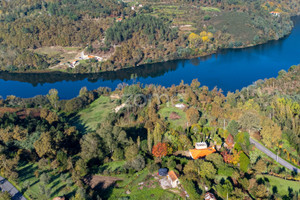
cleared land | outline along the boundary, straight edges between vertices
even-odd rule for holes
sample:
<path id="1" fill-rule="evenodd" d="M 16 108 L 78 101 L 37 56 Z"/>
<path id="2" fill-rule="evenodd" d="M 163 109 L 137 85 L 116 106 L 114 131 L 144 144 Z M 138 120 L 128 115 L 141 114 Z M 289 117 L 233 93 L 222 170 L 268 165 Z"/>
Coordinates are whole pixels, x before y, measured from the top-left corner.
<path id="1" fill-rule="evenodd" d="M 167 120 L 170 124 L 170 127 L 173 128 L 177 128 L 178 126 L 185 127 L 187 122 L 186 113 L 182 110 L 178 108 L 176 108 L 172 106 L 166 106 L 166 105 L 160 109 L 158 113 L 159 113 L 162 118 Z M 180 119 L 175 120 L 171 120 L 170 118 L 170 114 L 173 112 L 177 113 L 180 117 Z"/>
<path id="2" fill-rule="evenodd" d="M 110 97 L 105 96 L 101 96 L 95 101 L 87 108 L 79 112 L 77 116 L 79 120 L 78 120 L 86 129 L 91 130 L 96 130 L 98 124 L 104 121 L 104 120 L 108 115 L 111 112 L 113 112 L 113 109 L 117 106 L 115 102 L 110 99 Z"/>
<path id="3" fill-rule="evenodd" d="M 279 194 L 283 196 L 286 195 L 288 196 L 289 194 L 289 190 L 291 189 L 294 191 L 299 191 L 300 189 L 300 183 L 296 181 L 285 180 L 280 178 L 268 175 L 258 175 L 257 178 L 264 178 L 266 183 L 266 181 L 270 183 L 269 184 L 272 190 L 277 190 Z"/>

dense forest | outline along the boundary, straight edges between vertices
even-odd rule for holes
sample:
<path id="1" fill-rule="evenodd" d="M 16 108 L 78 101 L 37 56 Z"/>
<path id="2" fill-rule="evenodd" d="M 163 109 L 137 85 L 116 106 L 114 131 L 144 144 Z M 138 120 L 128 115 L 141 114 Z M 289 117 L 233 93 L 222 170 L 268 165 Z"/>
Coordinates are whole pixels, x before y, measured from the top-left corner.
<path id="1" fill-rule="evenodd" d="M 59 1 L 53 0 L 49 1 L 39 0 L 25 1 L 21 0 L 13 1 L 3 0 L 0 4 L 0 47 L 1 51 L 0 62 L 2 71 L 45 71 L 58 70 L 76 73 L 110 71 L 142 64 L 208 55 L 225 48 L 239 48 L 261 44 L 273 39 L 277 40 L 290 33 L 293 26 L 290 17 L 300 12 L 299 1 L 295 0 L 283 1 L 275 0 L 266 2 L 262 0 L 248 1 L 240 0 L 188 1 L 167 1 L 167 3 L 149 0 L 138 2 L 134 1 L 128 2 L 109 0 Z M 93 60 L 82 61 L 74 68 L 69 64 L 78 58 L 79 50 L 75 51 L 71 48 L 77 48 L 85 52 L 102 58 L 100 62 Z M 65 47 L 64 54 L 50 52 L 49 47 L 56 49 Z M 278 12 L 280 16 L 274 16 L 269 12 Z"/>
<path id="2" fill-rule="evenodd" d="M 68 199 L 135 199 L 139 198 L 164 199 L 185 199 L 188 193 L 190 199 L 203 199 L 207 191 L 218 199 L 298 199 L 300 190 L 299 185 L 300 175 L 283 167 L 250 144 L 250 138 L 255 139 L 290 163 L 299 168 L 300 162 L 300 96 L 300 65 L 291 67 L 288 71 L 280 71 L 277 78 L 256 81 L 253 85 L 225 95 L 216 88 L 210 90 L 195 79 L 191 84 L 182 83 L 168 88 L 152 85 L 142 86 L 138 84 L 130 85 L 122 84 L 113 92 L 108 88 L 101 88 L 92 91 L 82 88 L 78 97 L 68 100 L 60 100 L 57 90 L 51 89 L 48 95 L 26 99 L 10 96 L 0 101 L 0 138 L 1 174 L 17 185 L 28 199 L 51 199 L 57 196 L 63 196 Z M 167 168 L 177 174 L 180 182 L 179 186 L 170 190 L 161 188 L 163 178 L 157 175 L 159 168 Z M 209 147 L 213 147 L 216 151 L 201 159 L 191 159 L 188 152 L 199 142 L 203 142 Z M 6 193 L 1 193 L 3 200 Z"/>

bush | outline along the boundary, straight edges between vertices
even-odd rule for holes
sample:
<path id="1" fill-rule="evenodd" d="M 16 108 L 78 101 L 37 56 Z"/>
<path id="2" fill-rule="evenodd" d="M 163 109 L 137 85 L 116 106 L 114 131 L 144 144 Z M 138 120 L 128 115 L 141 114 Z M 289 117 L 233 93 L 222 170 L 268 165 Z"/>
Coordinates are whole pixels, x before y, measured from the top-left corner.
<path id="1" fill-rule="evenodd" d="M 230 167 L 226 166 L 221 167 L 219 168 L 217 173 L 219 174 L 217 175 L 221 175 L 231 177 L 234 172 L 234 169 Z"/>
<path id="2" fill-rule="evenodd" d="M 208 15 L 205 15 L 204 17 L 204 21 L 207 21 L 211 19 L 212 18 Z"/>

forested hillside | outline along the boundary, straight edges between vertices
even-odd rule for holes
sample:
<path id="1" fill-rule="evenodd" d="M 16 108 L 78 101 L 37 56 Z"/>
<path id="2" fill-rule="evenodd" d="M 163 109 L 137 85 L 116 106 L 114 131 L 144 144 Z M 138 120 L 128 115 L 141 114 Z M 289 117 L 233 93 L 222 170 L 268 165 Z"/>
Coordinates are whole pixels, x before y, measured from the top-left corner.
<path id="1" fill-rule="evenodd" d="M 51 199 L 57 196 L 64 196 L 69 199 L 135 199 L 139 198 L 164 199 L 185 199 L 187 193 L 190 199 L 203 199 L 207 191 L 221 199 L 298 199 L 300 175 L 280 165 L 250 144 L 249 138 L 252 137 L 287 161 L 299 168 L 300 162 L 300 119 L 300 106 L 299 89 L 300 65 L 289 68 L 288 72 L 280 71 L 277 78 L 256 81 L 253 85 L 225 96 L 218 88 L 209 90 L 195 79 L 190 85 L 183 83 L 167 88 L 159 86 L 149 85 L 142 87 L 138 84 L 132 85 L 120 85 L 113 93 L 107 88 L 101 88 L 92 91 L 82 88 L 78 96 L 70 100 L 60 100 L 58 92 L 54 89 L 50 90 L 48 95 L 25 99 L 10 96 L 0 101 L 0 140 L 1 174 L 20 187 L 28 199 Z M 164 176 L 157 176 L 158 168 L 167 168 L 177 174 L 180 182 L 179 186 L 172 189 L 161 186 Z M 192 159 L 189 152 L 200 141 L 216 151 L 200 159 Z"/>
<path id="2" fill-rule="evenodd" d="M 299 13 L 299 0 L 286 1 L 273 0 L 268 2 L 261 0 L 250 1 L 234 0 L 196 1 L 135 1 L 126 2 L 113 0 L 85 0 L 59 1 L 53 0 L 49 1 L 39 0 L 25 1 L 21 0 L 13 1 L 3 0 L 0 6 L 0 44 L 1 54 L 0 58 L 1 70 L 10 71 L 30 71 L 37 70 L 41 71 L 58 70 L 73 72 L 96 72 L 116 70 L 126 67 L 132 67 L 142 64 L 207 55 L 224 48 L 240 48 L 260 44 L 274 39 L 278 39 L 290 33 L 293 26 L 290 16 Z M 74 68 L 72 62 L 79 59 L 81 51 L 88 55 L 96 56 L 101 59 L 82 60 Z M 58 51 L 62 46 L 66 51 L 62 54 Z M 279 13 L 276 17 L 272 12 Z"/>

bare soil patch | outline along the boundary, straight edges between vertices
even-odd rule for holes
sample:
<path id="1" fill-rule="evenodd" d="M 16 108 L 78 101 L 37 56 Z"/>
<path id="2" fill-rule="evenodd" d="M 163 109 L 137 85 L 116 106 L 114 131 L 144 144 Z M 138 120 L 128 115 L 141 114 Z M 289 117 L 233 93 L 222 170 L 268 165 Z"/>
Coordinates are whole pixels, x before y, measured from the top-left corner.
<path id="1" fill-rule="evenodd" d="M 84 180 L 86 184 L 87 184 L 93 189 L 100 189 L 104 190 L 115 184 L 116 181 L 122 180 L 122 179 L 114 177 L 104 176 L 99 176 L 96 175 L 88 177 Z"/>

